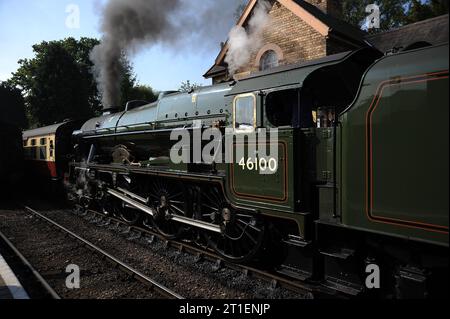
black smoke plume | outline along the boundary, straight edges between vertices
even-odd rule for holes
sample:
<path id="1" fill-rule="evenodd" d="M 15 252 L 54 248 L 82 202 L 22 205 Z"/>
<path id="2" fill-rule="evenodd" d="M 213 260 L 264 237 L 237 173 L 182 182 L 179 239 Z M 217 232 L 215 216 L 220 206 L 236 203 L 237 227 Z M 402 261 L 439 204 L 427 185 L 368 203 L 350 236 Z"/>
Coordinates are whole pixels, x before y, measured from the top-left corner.
<path id="1" fill-rule="evenodd" d="M 244 0 L 109 0 L 102 9 L 102 18 L 101 29 L 102 35 L 101 44 L 95 47 L 91 53 L 91 59 L 94 64 L 94 71 L 99 89 L 102 94 L 103 107 L 116 106 L 120 99 L 120 84 L 123 73 L 121 58 L 125 55 L 131 56 L 144 47 L 150 47 L 157 44 L 163 44 L 173 51 L 194 50 L 198 52 L 213 47 L 217 47 L 233 24 L 233 16 L 239 3 Z"/>

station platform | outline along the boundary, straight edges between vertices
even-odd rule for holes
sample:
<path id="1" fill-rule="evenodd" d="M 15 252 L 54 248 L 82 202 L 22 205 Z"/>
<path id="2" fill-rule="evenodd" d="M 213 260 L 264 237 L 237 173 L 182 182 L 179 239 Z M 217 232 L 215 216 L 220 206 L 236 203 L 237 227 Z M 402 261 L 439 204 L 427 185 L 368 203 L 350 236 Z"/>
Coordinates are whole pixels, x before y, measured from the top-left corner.
<path id="1" fill-rule="evenodd" d="M 9 299 L 29 299 L 29 297 L 25 290 L 10 267 L 5 260 L 1 254 L 0 257 L 0 300 Z"/>

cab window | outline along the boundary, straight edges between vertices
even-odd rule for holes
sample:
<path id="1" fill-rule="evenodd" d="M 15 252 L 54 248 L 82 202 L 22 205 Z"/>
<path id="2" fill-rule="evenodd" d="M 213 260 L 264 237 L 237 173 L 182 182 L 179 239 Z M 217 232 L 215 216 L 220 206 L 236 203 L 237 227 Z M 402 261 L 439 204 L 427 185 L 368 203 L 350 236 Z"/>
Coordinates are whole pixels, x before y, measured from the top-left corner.
<path id="1" fill-rule="evenodd" d="M 234 106 L 234 128 L 239 130 L 243 130 L 254 129 L 256 126 L 256 99 L 254 94 L 239 96 L 235 99 Z"/>
<path id="2" fill-rule="evenodd" d="M 275 127 L 309 128 L 313 126 L 312 112 L 311 109 L 312 106 L 308 96 L 305 94 L 300 95 L 300 89 L 289 89 L 285 90 L 282 90 L 269 93 L 266 98 L 265 108 L 266 110 L 266 116 L 269 123 Z"/>

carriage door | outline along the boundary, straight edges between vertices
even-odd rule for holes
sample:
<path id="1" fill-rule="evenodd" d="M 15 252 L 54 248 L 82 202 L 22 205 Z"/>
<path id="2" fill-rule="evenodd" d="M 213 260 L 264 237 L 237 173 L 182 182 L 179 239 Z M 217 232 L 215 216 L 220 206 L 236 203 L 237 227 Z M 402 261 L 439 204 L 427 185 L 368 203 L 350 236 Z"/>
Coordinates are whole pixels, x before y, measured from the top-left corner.
<path id="1" fill-rule="evenodd" d="M 233 121 L 234 137 L 232 151 L 233 149 L 233 162 L 230 166 L 230 187 L 231 191 L 238 201 L 256 201 L 281 204 L 287 201 L 285 170 L 284 164 L 280 166 L 280 159 L 284 162 L 284 150 L 282 145 L 275 141 L 273 147 L 277 150 L 274 155 L 270 154 L 271 141 L 265 131 L 259 130 L 257 116 L 261 116 L 260 112 L 261 108 L 261 98 L 253 94 L 245 94 L 235 97 L 233 104 Z M 266 142 L 262 144 L 259 139 L 260 134 L 266 134 Z M 265 144 L 266 151 L 260 146 Z"/>

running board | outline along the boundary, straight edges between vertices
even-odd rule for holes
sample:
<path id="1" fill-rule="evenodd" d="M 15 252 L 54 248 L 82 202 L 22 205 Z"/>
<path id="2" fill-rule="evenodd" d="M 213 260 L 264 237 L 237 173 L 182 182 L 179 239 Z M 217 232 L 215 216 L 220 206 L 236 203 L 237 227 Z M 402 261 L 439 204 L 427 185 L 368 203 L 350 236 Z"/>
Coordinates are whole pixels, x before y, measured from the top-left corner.
<path id="1" fill-rule="evenodd" d="M 119 199 L 137 209 L 147 214 L 152 216 L 152 217 L 156 215 L 156 211 L 152 208 L 139 202 L 140 201 L 142 202 L 146 200 L 139 196 L 128 191 L 121 189 L 122 193 L 112 189 L 108 189 L 107 192 L 111 195 Z M 217 225 L 212 224 L 182 216 L 176 215 L 170 215 L 169 218 L 174 221 L 192 226 L 214 232 L 218 233 L 222 233 L 221 227 Z"/>

